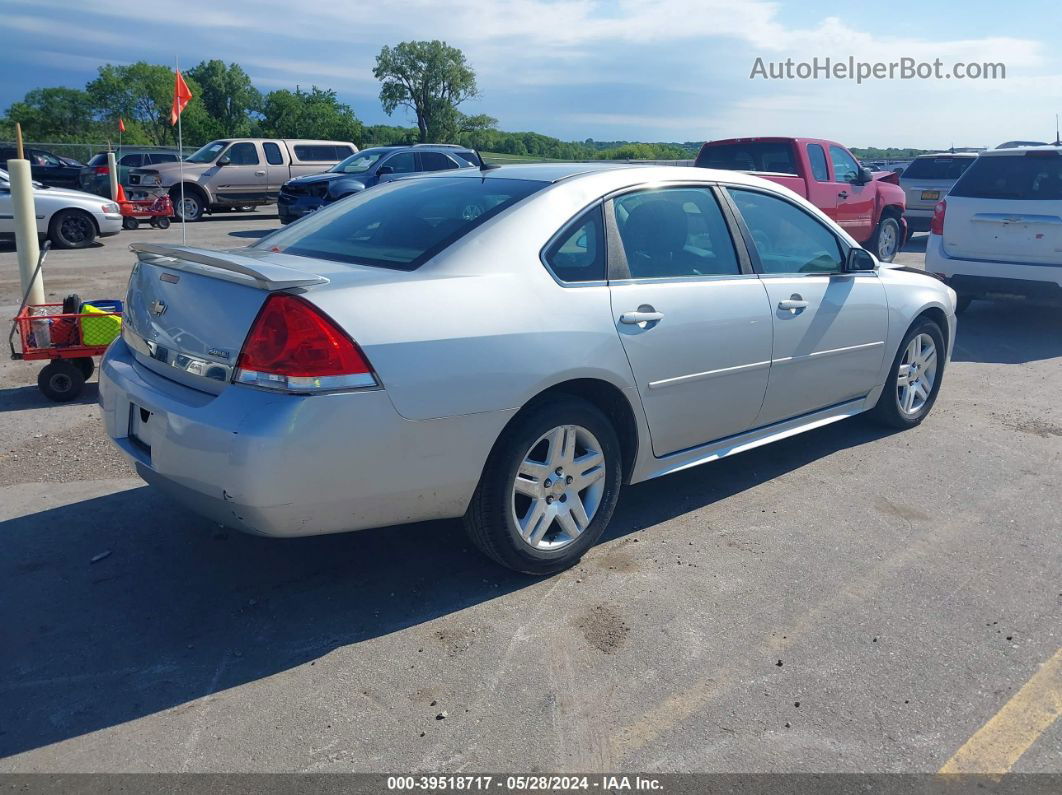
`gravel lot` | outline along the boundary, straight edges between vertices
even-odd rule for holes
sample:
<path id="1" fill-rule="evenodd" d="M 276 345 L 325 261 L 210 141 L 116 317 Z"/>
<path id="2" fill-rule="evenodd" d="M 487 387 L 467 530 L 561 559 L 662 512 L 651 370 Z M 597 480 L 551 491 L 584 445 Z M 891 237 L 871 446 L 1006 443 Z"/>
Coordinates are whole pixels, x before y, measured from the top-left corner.
<path id="1" fill-rule="evenodd" d="M 1056 310 L 977 303 L 961 320 L 954 357 L 932 416 L 913 432 L 888 434 L 859 418 L 626 490 L 609 534 L 574 570 L 538 581 L 499 570 L 468 548 L 458 522 L 437 522 L 331 537 L 280 541 L 238 535 L 187 514 L 141 484 L 103 438 L 97 416 L 95 378 L 76 404 L 51 405 L 36 392 L 36 363 L 0 363 L 0 646 L 0 771 L 753 771 L 936 771 L 1062 647 L 1062 407 L 1062 318 Z M 85 298 L 122 296 L 134 240 L 181 240 L 176 227 L 125 232 L 90 251 L 51 253 L 45 268 L 47 290 L 58 298 L 75 290 Z M 208 246 L 244 245 L 279 224 L 270 207 L 245 216 L 221 215 L 189 227 L 189 242 Z M 1055 722 L 1017 761 L 1016 771 L 1062 772 L 1062 722 Z M 18 276 L 12 246 L 0 244 L 0 306 L 8 317 L 17 305 Z M 900 258 L 920 267 L 925 237 L 920 235 Z"/>

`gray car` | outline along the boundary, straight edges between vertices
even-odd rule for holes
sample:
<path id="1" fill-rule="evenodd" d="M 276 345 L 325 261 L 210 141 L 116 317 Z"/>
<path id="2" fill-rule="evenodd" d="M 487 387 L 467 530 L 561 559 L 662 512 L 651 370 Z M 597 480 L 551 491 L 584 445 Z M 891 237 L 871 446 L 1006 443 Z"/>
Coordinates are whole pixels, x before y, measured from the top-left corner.
<path id="1" fill-rule="evenodd" d="M 955 292 L 926 273 L 882 266 L 814 206 L 774 183 L 736 172 L 694 168 L 553 164 L 456 171 L 394 181 L 336 203 L 241 250 L 215 251 L 141 243 L 129 283 L 123 337 L 107 350 L 99 385 L 107 431 L 145 479 L 221 524 L 271 536 L 300 536 L 463 516 L 474 543 L 494 560 L 520 571 L 544 575 L 572 565 L 607 527 L 622 485 L 669 474 L 865 412 L 899 429 L 920 424 L 935 402 L 955 332 Z"/>
<path id="2" fill-rule="evenodd" d="M 904 215 L 911 233 L 929 231 L 936 204 L 945 197 L 958 179 L 977 158 L 977 153 L 963 152 L 923 155 L 914 159 L 901 174 L 899 183 L 905 192 L 906 206 Z"/>

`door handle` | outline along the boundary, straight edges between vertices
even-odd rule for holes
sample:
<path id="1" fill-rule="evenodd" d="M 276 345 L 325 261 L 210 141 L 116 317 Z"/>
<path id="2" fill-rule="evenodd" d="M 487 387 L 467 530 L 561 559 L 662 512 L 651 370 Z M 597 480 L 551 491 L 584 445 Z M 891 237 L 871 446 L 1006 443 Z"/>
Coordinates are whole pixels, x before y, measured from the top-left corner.
<path id="1" fill-rule="evenodd" d="M 797 294 L 795 294 L 790 298 L 778 302 L 778 309 L 794 312 L 808 307 L 810 303 Z"/>
<path id="2" fill-rule="evenodd" d="M 254 172 L 256 176 L 264 176 L 266 175 L 266 171 L 262 170 L 258 170 Z"/>
<path id="3" fill-rule="evenodd" d="M 625 324 L 632 325 L 657 322 L 663 319 L 663 314 L 655 311 L 632 311 L 623 313 L 620 317 L 620 322 Z"/>
<path id="4" fill-rule="evenodd" d="M 842 191 L 837 194 L 838 198 L 845 199 L 849 196 L 848 195 L 847 191 Z"/>

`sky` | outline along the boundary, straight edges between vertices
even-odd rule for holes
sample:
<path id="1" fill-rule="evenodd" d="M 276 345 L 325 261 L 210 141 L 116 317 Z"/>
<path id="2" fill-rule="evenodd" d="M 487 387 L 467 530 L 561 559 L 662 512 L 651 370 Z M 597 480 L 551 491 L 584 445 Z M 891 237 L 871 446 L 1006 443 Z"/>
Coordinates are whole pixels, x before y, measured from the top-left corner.
<path id="1" fill-rule="evenodd" d="M 531 130 L 569 140 L 699 141 L 745 135 L 794 135 L 835 139 L 852 146 L 946 147 L 991 146 L 1010 139 L 1054 140 L 1055 114 L 1062 110 L 1062 9 L 1057 2 L 926 2 L 854 3 L 734 0 L 380 0 L 370 3 L 337 0 L 182 0 L 177 4 L 101 0 L 0 0 L 0 109 L 35 87 L 55 85 L 83 87 L 101 63 L 149 62 L 192 65 L 211 57 L 241 64 L 261 90 L 316 86 L 334 89 L 365 123 L 413 124 L 414 120 L 402 109 L 391 118 L 382 112 L 372 68 L 381 46 L 411 39 L 440 39 L 463 50 L 477 74 L 481 97 L 460 106 L 467 113 L 488 113 L 506 130 Z M 1006 79 L 851 80 L 750 78 L 754 65 L 817 59 L 835 61 L 942 61 L 945 73 L 956 63 L 1005 63 Z"/>

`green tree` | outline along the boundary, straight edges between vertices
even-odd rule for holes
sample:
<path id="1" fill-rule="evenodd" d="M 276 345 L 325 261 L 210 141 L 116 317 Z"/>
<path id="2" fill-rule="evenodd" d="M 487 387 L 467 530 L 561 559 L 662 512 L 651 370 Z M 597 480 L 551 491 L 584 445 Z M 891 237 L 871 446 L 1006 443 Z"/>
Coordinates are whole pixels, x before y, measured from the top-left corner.
<path id="1" fill-rule="evenodd" d="M 380 100 L 385 112 L 391 115 L 400 106 L 408 108 L 416 115 L 420 141 L 427 142 L 432 139 L 444 139 L 457 131 L 457 106 L 466 100 L 478 95 L 475 75 L 461 51 L 440 40 L 403 42 L 393 47 L 385 46 L 377 57 L 373 75 L 381 81 Z"/>
<path id="2" fill-rule="evenodd" d="M 82 141 L 90 131 L 93 121 L 93 107 L 91 99 L 85 91 L 62 87 L 36 88 L 27 93 L 22 101 L 13 103 L 7 111 L 7 120 L 12 127 L 15 122 L 21 123 L 25 140 L 48 142 Z"/>
<path id="3" fill-rule="evenodd" d="M 266 95 L 262 107 L 262 119 L 259 126 L 262 133 L 267 136 L 313 138 L 359 142 L 362 138 L 363 126 L 349 106 L 340 102 L 334 90 L 323 90 L 313 86 L 309 92 L 301 91 L 276 90 Z"/>
<path id="4" fill-rule="evenodd" d="M 202 62 L 188 71 L 186 76 L 193 79 L 201 88 L 200 98 L 204 109 L 213 123 L 214 131 L 207 137 L 248 136 L 252 129 L 251 114 L 260 110 L 262 102 L 262 95 L 254 86 L 248 74 L 236 63 L 227 64 L 217 59 Z"/>
<path id="5" fill-rule="evenodd" d="M 156 145 L 174 144 L 177 140 L 176 127 L 171 127 L 170 120 L 174 86 L 174 72 L 170 67 L 141 62 L 119 66 L 109 64 L 99 67 L 97 78 L 88 83 L 86 89 L 98 114 L 103 118 L 110 119 L 120 117 L 134 121 L 150 143 Z M 211 137 L 210 119 L 200 99 L 202 90 L 193 78 L 186 76 L 186 82 L 194 97 L 182 113 L 182 125 L 189 141 L 203 141 Z"/>

